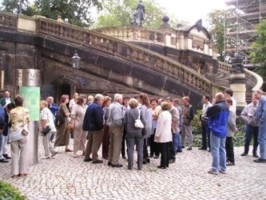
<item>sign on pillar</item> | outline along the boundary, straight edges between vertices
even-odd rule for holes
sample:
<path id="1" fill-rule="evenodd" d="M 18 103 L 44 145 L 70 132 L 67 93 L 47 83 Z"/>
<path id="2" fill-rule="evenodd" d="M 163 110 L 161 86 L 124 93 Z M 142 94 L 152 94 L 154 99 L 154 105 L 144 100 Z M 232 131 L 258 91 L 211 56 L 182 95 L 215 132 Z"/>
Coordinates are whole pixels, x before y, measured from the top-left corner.
<path id="1" fill-rule="evenodd" d="M 29 109 L 30 115 L 29 131 L 28 142 L 28 151 L 29 165 L 34 165 L 38 163 L 38 134 L 39 136 L 38 130 L 39 124 L 40 102 L 40 70 L 34 69 L 18 69 L 17 71 L 18 77 L 17 84 L 19 87 L 19 93 L 23 96 L 24 100 L 24 104 L 23 106 Z"/>

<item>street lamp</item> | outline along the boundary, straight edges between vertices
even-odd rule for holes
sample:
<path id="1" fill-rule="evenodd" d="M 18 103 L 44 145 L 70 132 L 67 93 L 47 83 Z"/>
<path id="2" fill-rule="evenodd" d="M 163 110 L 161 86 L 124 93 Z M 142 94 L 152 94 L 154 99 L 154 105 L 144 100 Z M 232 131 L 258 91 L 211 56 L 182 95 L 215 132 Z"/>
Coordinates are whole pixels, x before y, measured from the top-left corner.
<path id="1" fill-rule="evenodd" d="M 72 57 L 72 67 L 75 69 L 79 69 L 80 68 L 79 63 L 80 65 L 80 58 L 77 53 L 77 51 L 75 51 L 74 55 Z"/>

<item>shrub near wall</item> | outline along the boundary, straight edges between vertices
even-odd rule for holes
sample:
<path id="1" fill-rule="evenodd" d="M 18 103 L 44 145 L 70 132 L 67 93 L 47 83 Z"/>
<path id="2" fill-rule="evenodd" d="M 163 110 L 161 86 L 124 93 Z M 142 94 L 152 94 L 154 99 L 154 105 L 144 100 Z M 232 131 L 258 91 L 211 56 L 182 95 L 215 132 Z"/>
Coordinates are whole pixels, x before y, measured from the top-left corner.
<path id="1" fill-rule="evenodd" d="M 20 193 L 17 189 L 10 184 L 0 181 L 0 200 L 26 200 L 26 197 Z"/>
<path id="2" fill-rule="evenodd" d="M 202 146 L 201 145 L 202 132 L 200 114 L 201 116 L 202 112 L 201 110 L 197 110 L 192 121 L 193 134 L 194 138 L 194 146 L 198 147 Z M 237 117 L 236 124 L 239 132 L 235 133 L 234 140 L 234 146 L 243 146 L 244 144 L 245 129 L 245 125 L 241 123 L 239 119 Z"/>

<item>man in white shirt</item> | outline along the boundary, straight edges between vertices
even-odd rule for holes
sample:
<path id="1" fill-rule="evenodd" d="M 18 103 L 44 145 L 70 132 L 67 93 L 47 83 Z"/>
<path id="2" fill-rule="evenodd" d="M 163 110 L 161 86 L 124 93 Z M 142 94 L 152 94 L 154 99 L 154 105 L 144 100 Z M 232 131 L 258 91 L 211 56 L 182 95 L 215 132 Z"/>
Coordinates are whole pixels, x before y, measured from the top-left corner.
<path id="1" fill-rule="evenodd" d="M 69 103 L 69 108 L 71 112 L 73 108 L 76 104 L 77 99 L 79 95 L 78 93 L 74 93 L 74 95 L 72 99 L 71 99 Z"/>
<path id="2" fill-rule="evenodd" d="M 210 101 L 210 97 L 208 95 L 204 95 L 202 98 L 202 101 L 203 105 L 201 118 L 202 130 L 202 146 L 198 149 L 201 150 L 207 150 L 207 146 L 210 150 L 210 132 L 208 126 L 207 110 L 212 106 L 212 103 Z"/>
<path id="3" fill-rule="evenodd" d="M 232 106 L 230 106 L 230 111 L 234 112 L 236 114 L 237 107 L 237 103 L 235 99 L 233 97 L 233 90 L 229 88 L 228 88 L 224 90 L 224 95 L 225 99 L 230 98 L 231 98 L 232 102 Z"/>

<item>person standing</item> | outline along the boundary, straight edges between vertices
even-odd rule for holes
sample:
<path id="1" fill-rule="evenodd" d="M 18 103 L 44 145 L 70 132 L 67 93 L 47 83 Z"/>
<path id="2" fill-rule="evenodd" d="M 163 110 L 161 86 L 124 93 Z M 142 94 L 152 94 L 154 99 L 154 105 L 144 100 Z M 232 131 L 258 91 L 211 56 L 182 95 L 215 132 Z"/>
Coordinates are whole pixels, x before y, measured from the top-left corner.
<path id="1" fill-rule="evenodd" d="M 182 128 L 181 132 L 182 140 L 182 147 L 186 146 L 185 145 L 185 141 L 186 137 L 188 141 L 188 146 L 187 150 L 192 150 L 193 143 L 193 139 L 192 130 L 191 121 L 192 121 L 194 117 L 194 113 L 192 105 L 189 102 L 190 100 L 188 96 L 186 96 L 182 98 L 183 103 L 182 114 Z"/>
<path id="2" fill-rule="evenodd" d="M 208 124 L 210 131 L 211 150 L 212 158 L 212 167 L 208 172 L 208 173 L 216 175 L 220 172 L 221 173 L 226 173 L 226 155 L 225 144 L 227 132 L 227 126 L 229 115 L 229 110 L 225 103 L 224 97 L 224 93 L 218 92 L 215 96 L 215 104 L 207 110 Z"/>
<path id="3" fill-rule="evenodd" d="M 161 169 L 166 169 L 168 166 L 169 168 L 169 162 L 170 148 L 169 150 L 170 144 L 169 144 L 172 140 L 172 133 L 171 129 L 172 125 L 172 117 L 169 111 L 171 107 L 170 103 L 166 101 L 165 101 L 161 103 L 162 112 L 160 114 L 157 123 L 157 127 L 155 135 L 154 141 L 158 143 L 160 147 L 161 159 L 159 167 L 158 165 L 157 167 Z"/>
<path id="4" fill-rule="evenodd" d="M 139 109 L 140 109 L 143 114 L 145 121 L 146 121 L 144 129 L 142 129 L 143 134 L 144 138 L 143 155 L 143 164 L 151 163 L 150 162 L 150 161 L 148 153 L 148 147 L 147 141 L 148 143 L 148 138 L 151 136 L 152 132 L 152 111 L 150 107 L 150 103 L 148 95 L 144 93 L 141 93 L 138 98 L 138 101 L 140 105 Z"/>
<path id="5" fill-rule="evenodd" d="M 15 97 L 15 105 L 16 107 L 10 111 L 11 127 L 11 153 L 12 157 L 11 166 L 11 172 L 12 178 L 14 178 L 18 176 L 24 176 L 28 175 L 28 137 L 29 111 L 28 109 L 23 107 L 23 98 L 19 95 Z"/>
<path id="6" fill-rule="evenodd" d="M 48 104 L 48 107 L 52 113 L 55 118 L 56 112 L 57 112 L 59 108 L 54 102 L 54 98 L 51 96 L 49 96 L 49 98 L 48 96 L 46 100 Z"/>
<path id="7" fill-rule="evenodd" d="M 5 90 L 4 93 L 4 97 L 0 99 L 0 104 L 4 107 L 10 103 L 12 103 L 13 102 L 10 97 L 10 92 L 7 90 Z"/>
<path id="8" fill-rule="evenodd" d="M 266 163 L 266 96 L 263 96 L 263 92 L 260 90 L 258 90 L 254 92 L 254 95 L 257 100 L 259 100 L 259 103 L 256 114 L 256 118 L 259 124 L 258 145 L 259 143 L 260 151 L 260 156 L 258 159 L 254 160 L 254 162 L 259 163 Z"/>
<path id="9" fill-rule="evenodd" d="M 230 88 L 228 88 L 224 90 L 224 94 L 225 100 L 227 98 L 231 98 L 232 102 L 231 111 L 235 113 L 236 113 L 237 107 L 237 103 L 233 96 L 233 90 Z"/>
<path id="10" fill-rule="evenodd" d="M 59 109 L 56 115 L 61 115 L 63 120 L 63 123 L 61 124 L 56 124 L 57 130 L 56 138 L 55 143 L 55 147 L 60 146 L 65 146 L 65 152 L 72 152 L 72 150 L 68 148 L 70 137 L 70 133 L 68 128 L 69 124 L 69 118 L 70 114 L 68 109 L 67 106 L 68 100 L 67 95 L 62 95 L 60 100 L 60 104 Z"/>
<path id="11" fill-rule="evenodd" d="M 248 155 L 250 143 L 253 137 L 253 157 L 258 158 L 257 150 L 258 144 L 258 134 L 259 132 L 258 123 L 256 120 L 256 113 L 258 106 L 258 101 L 253 94 L 252 98 L 252 102 L 250 104 L 246 105 L 242 112 L 240 117 L 246 126 L 245 139 L 244 147 L 244 151 L 241 155 L 241 156 L 245 156 Z"/>
<path id="12" fill-rule="evenodd" d="M 226 102 L 226 104 L 229 109 L 229 115 L 227 129 L 226 146 L 227 165 L 228 166 L 230 166 L 235 165 L 234 150 L 234 143 L 233 141 L 235 132 L 239 131 L 238 130 L 236 126 L 236 114 L 230 109 L 232 106 L 232 102 L 231 98 L 227 98 L 225 102 Z"/>
<path id="13" fill-rule="evenodd" d="M 69 108 L 70 112 L 71 112 L 73 108 L 77 105 L 77 102 L 79 95 L 78 93 L 74 93 L 73 97 L 70 101 L 69 104 Z"/>
<path id="14" fill-rule="evenodd" d="M 175 155 L 177 150 L 175 142 L 178 144 L 178 135 L 180 130 L 179 129 L 179 124 L 180 118 L 179 120 L 180 115 L 179 111 L 173 104 L 173 100 L 171 99 L 169 99 L 169 102 L 171 106 L 170 111 L 172 118 L 172 125 L 171 123 L 172 129 L 172 137 L 173 135 L 172 141 L 169 148 L 170 148 L 169 162 L 170 164 L 175 162 Z"/>
<path id="15" fill-rule="evenodd" d="M 133 166 L 134 162 L 133 161 L 134 150 L 134 146 L 136 143 L 137 155 L 137 160 L 138 170 L 141 170 L 143 165 L 143 144 L 144 138 L 142 134 L 142 128 L 137 128 L 134 126 L 135 122 L 135 120 L 139 118 L 142 122 L 145 127 L 145 119 L 142 112 L 138 108 L 138 101 L 133 98 L 129 100 L 129 104 L 130 108 L 126 110 L 125 115 L 123 121 L 126 131 L 127 150 L 128 156 L 128 169 L 131 170 Z"/>
<path id="16" fill-rule="evenodd" d="M 85 146 L 87 134 L 87 131 L 84 131 L 83 128 L 83 123 L 85 114 L 87 107 L 87 97 L 85 96 L 79 96 L 81 97 L 77 97 L 77 101 L 75 106 L 72 107 L 71 116 L 71 127 L 73 131 L 74 137 L 74 149 L 73 147 L 74 158 L 78 157 L 77 156 L 77 153 L 79 150 L 83 152 L 84 155 L 85 153 Z"/>
<path id="17" fill-rule="evenodd" d="M 182 107 L 180 106 L 179 99 L 174 99 L 173 101 L 173 105 L 178 111 L 179 117 L 178 115 L 179 120 L 178 125 L 179 123 L 179 132 L 177 133 L 176 134 L 173 142 L 175 146 L 177 154 L 178 152 L 182 152 L 182 144 L 181 137 L 182 121 Z"/>
<path id="18" fill-rule="evenodd" d="M 6 163 L 9 161 L 7 160 L 6 160 L 3 154 L 4 154 L 4 136 L 3 134 L 5 126 L 5 110 L 3 106 L 1 104 L 0 106 L 0 163 Z"/>
<path id="19" fill-rule="evenodd" d="M 103 111 L 102 106 L 104 98 L 105 97 L 101 94 L 96 94 L 94 100 L 94 102 L 90 104 L 87 109 L 85 115 L 83 123 L 83 130 L 88 131 L 88 141 L 86 147 L 84 162 L 88 162 L 92 161 L 93 164 L 100 164 L 104 162 L 98 158 L 98 152 L 102 142 L 103 138 Z M 90 158 L 90 154 L 92 154 L 92 159 Z"/>
<path id="20" fill-rule="evenodd" d="M 153 155 L 155 159 L 158 159 L 159 157 L 159 151 L 157 145 L 154 141 L 155 132 L 156 132 L 158 116 L 160 114 L 156 114 L 156 112 L 155 112 L 158 105 L 158 99 L 154 98 L 150 100 L 150 103 L 152 111 L 152 134 L 149 139 L 150 147 L 150 156 L 152 159 Z"/>
<path id="21" fill-rule="evenodd" d="M 9 146 L 8 144 L 10 140 L 11 125 L 10 122 L 10 111 L 15 108 L 15 104 L 14 103 L 10 103 L 6 105 L 4 109 L 4 120 L 5 120 L 3 132 L 3 145 L 2 149 L 3 147 L 2 153 L 3 151 L 3 157 L 6 159 L 11 159 L 11 158 L 8 154 L 8 148 L 9 150 L 8 146 Z M 1 163 L 1 158 L 0 161 Z"/>
<path id="22" fill-rule="evenodd" d="M 114 102 L 110 105 L 109 116 L 107 120 L 107 124 L 109 127 L 109 133 L 110 139 L 109 143 L 108 162 L 108 166 L 117 167 L 122 167 L 122 166 L 119 162 L 122 141 L 123 127 L 123 106 L 122 108 L 123 95 L 119 94 L 115 94 L 114 97 Z"/>
<path id="23" fill-rule="evenodd" d="M 202 98 L 202 101 L 203 105 L 201 118 L 202 132 L 202 146 L 198 149 L 201 150 L 207 150 L 207 146 L 210 150 L 210 132 L 208 126 L 208 119 L 206 115 L 208 108 L 210 108 L 212 105 L 210 101 L 210 97 L 208 95 L 204 95 Z"/>
<path id="24" fill-rule="evenodd" d="M 103 105 L 103 109 L 104 115 L 103 113 L 104 123 L 104 133 L 102 145 L 102 155 L 103 159 L 108 159 L 109 143 L 109 128 L 107 124 L 107 122 L 109 114 L 109 109 L 111 102 L 111 97 L 107 96 L 104 97 Z"/>
<path id="25" fill-rule="evenodd" d="M 45 154 L 45 158 L 49 158 L 54 157 L 57 153 L 54 148 L 50 141 L 51 134 L 55 132 L 56 132 L 56 130 L 54 122 L 54 118 L 52 112 L 48 109 L 47 105 L 48 107 L 47 101 L 41 101 L 40 104 L 41 113 L 40 114 L 40 132 L 42 132 L 45 128 L 45 127 L 49 126 L 50 130 L 47 134 L 48 135 L 42 135 L 43 139 L 42 138 Z"/>
<path id="26" fill-rule="evenodd" d="M 124 128 L 123 131 L 122 146 L 121 150 L 122 158 L 125 159 L 126 159 L 125 153 L 126 153 L 125 145 L 127 144 L 125 144 L 126 138 L 125 139 L 126 133 L 126 128 Z M 123 104 L 122 102 L 123 106 L 123 117 L 124 115 L 126 111 L 126 110 L 130 109 L 129 103 L 130 97 L 128 96 L 123 96 Z"/>

